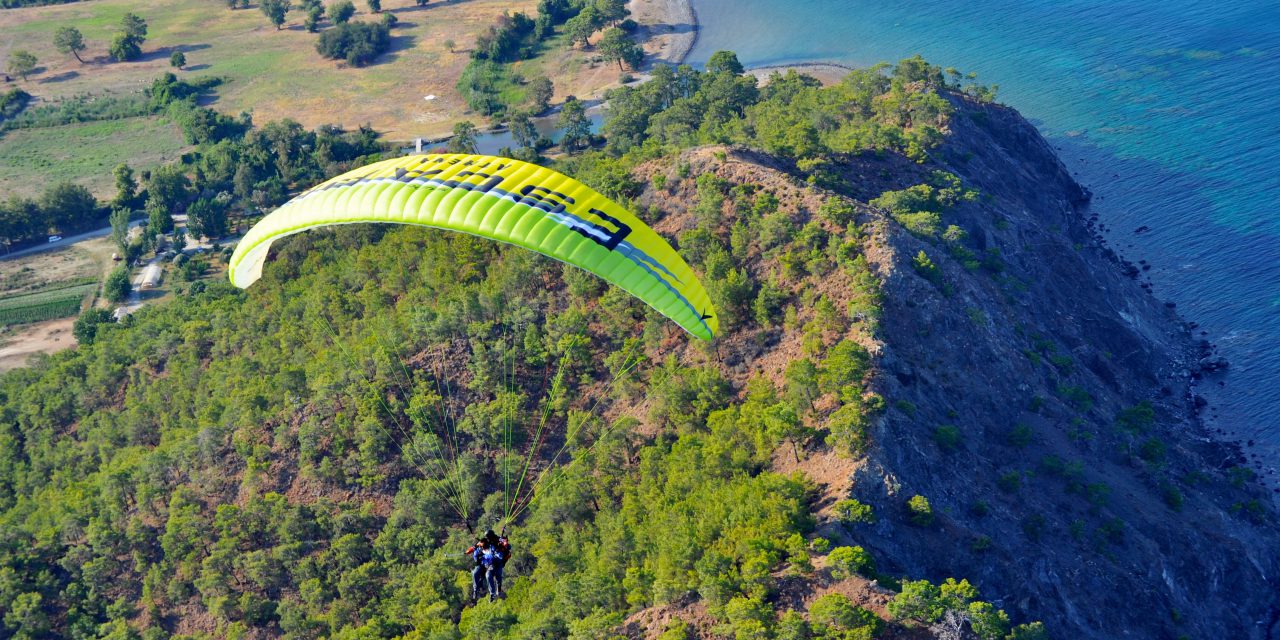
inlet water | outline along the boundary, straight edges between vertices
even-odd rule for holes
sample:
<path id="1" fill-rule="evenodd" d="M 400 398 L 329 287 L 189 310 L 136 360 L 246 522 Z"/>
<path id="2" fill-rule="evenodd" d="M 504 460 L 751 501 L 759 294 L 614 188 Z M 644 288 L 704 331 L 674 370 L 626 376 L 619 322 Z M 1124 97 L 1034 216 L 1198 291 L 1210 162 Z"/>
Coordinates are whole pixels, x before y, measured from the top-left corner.
<path id="1" fill-rule="evenodd" d="M 1130 260 L 1147 259 L 1156 296 L 1175 303 L 1186 318 L 1198 322 L 1233 365 L 1220 388 L 1215 380 L 1201 387 L 1210 400 L 1210 423 L 1258 446 L 1246 450 L 1266 465 L 1280 462 L 1280 214 L 1280 4 L 1272 0 L 1228 0 L 1211 4 L 1196 0 L 1026 0 L 1017 3 L 982 0 L 694 0 L 701 31 L 689 61 L 701 64 L 719 49 L 735 50 L 745 65 L 758 66 L 825 60 L 861 66 L 921 54 L 936 64 L 977 72 L 981 82 L 1000 85 L 998 100 L 1020 110 L 1041 129 L 1079 180 L 1095 192 L 1093 207 L 1108 227 L 1108 242 Z"/>

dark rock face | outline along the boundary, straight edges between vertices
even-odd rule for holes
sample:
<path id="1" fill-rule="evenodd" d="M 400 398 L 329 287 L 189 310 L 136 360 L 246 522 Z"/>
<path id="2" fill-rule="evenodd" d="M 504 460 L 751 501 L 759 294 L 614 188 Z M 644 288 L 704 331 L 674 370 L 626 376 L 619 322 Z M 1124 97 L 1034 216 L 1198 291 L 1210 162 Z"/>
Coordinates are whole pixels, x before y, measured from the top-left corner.
<path id="1" fill-rule="evenodd" d="M 885 281 L 881 390 L 890 405 L 853 492 L 886 516 L 859 536 L 889 570 L 939 580 L 947 576 L 966 577 L 980 585 L 983 595 L 1025 619 L 1042 619 L 1057 638 L 1280 638 L 1280 530 L 1264 493 L 1227 472 L 1243 460 L 1238 450 L 1212 441 L 1198 420 L 1190 379 L 1228 366 L 1225 361 L 1199 349 L 1177 314 L 1132 279 L 1139 268 L 1123 262 L 1092 231 L 1086 190 L 1075 182 L 1036 130 L 1010 109 L 958 101 L 948 142 L 934 159 L 984 196 L 945 215 L 945 223 L 960 225 L 988 259 L 982 268 L 967 270 L 941 242 L 922 240 L 899 230 L 888 231 L 892 260 L 877 265 Z M 906 525 L 904 502 L 916 493 L 928 497 L 939 521 L 927 530 Z M 909 261 L 922 249 L 944 270 L 942 287 L 915 274 Z M 942 450 L 932 436 L 943 425 L 958 427 L 964 438 L 957 451 Z"/>

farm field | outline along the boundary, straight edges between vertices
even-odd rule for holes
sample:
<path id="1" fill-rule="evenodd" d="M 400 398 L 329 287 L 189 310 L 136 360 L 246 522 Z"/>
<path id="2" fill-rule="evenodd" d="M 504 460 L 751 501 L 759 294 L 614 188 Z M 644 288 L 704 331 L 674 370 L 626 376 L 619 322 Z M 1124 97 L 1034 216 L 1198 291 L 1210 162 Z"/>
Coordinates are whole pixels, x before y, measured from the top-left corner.
<path id="1" fill-rule="evenodd" d="M 9 297 L 0 297 L 0 326 L 5 326 L 30 323 L 70 316 L 78 314 L 85 299 L 98 289 L 96 281 L 84 283 L 78 279 L 61 283 L 55 283 L 39 292 Z"/>
<path id="2" fill-rule="evenodd" d="M 457 120 L 482 118 L 466 113 L 466 105 L 453 87 L 467 63 L 472 42 L 505 11 L 535 12 L 535 1 L 464 0 L 434 1 L 419 8 L 413 0 L 387 0 L 382 7 L 398 17 L 391 51 L 366 68 L 347 68 L 345 64 L 321 58 L 314 49 L 318 35 L 306 32 L 301 11 L 289 12 L 285 28 L 277 31 L 257 7 L 229 11 L 224 4 L 198 0 L 101 0 L 61 5 L 0 11 L 0 31 L 11 38 L 0 46 L 8 49 L 20 42 L 40 59 L 40 68 L 29 81 L 15 83 L 45 102 L 76 95 L 140 91 L 170 68 L 168 58 L 173 51 L 184 51 L 189 65 L 178 76 L 219 76 L 225 80 L 211 106 L 230 115 L 249 110 L 257 123 L 288 117 L 308 127 L 332 123 L 351 128 L 368 123 L 394 141 L 447 133 Z M 556 45 L 520 72 L 546 72 L 557 84 L 557 100 L 569 94 L 587 98 L 618 82 L 617 68 L 588 61 L 594 54 Z M 129 10 L 144 18 L 150 26 L 141 61 L 112 63 L 105 52 L 121 18 Z M 54 49 L 52 38 L 57 28 L 68 24 L 81 29 L 88 45 L 84 65 Z M 363 2 L 357 2 L 356 21 L 378 20 Z M 450 39 L 456 44 L 452 53 L 446 45 Z"/>
<path id="3" fill-rule="evenodd" d="M 73 291 L 78 291 L 73 310 L 70 301 L 64 302 L 64 309 L 73 317 L 82 307 L 81 301 L 92 299 L 105 276 L 115 265 L 110 257 L 115 248 L 107 237 L 84 240 L 73 246 L 10 260 L 0 260 L 0 372 L 22 366 L 32 354 L 51 353 L 75 346 L 76 342 L 71 332 L 75 318 L 69 316 L 19 324 L 8 324 L 10 319 L 18 319 L 18 302 L 33 302 L 36 297 L 61 291 L 68 299 Z"/>
<path id="4" fill-rule="evenodd" d="M 0 136 L 0 193 L 37 197 L 51 182 L 51 176 L 56 176 L 57 180 L 69 180 L 86 187 L 98 198 L 106 199 L 114 195 L 113 167 L 124 161 L 137 171 L 148 169 L 174 160 L 187 148 L 179 128 L 160 117 L 140 117 L 9 131 Z"/>

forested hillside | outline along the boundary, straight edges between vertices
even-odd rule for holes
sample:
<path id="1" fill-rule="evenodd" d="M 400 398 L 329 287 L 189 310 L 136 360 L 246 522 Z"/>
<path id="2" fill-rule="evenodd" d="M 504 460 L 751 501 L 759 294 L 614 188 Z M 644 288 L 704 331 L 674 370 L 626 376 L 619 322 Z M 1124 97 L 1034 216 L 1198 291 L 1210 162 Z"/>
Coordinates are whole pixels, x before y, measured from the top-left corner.
<path id="1" fill-rule="evenodd" d="M 175 301 L 93 327 L 85 344 L 0 378 L 0 597 L 5 633 L 24 638 L 606 638 L 610 637 L 827 639 L 928 637 L 951 632 L 991 640 L 1059 637 L 1034 619 L 1059 610 L 1038 601 L 1009 615 L 985 599 L 1028 602 L 1003 572 L 989 572 L 1001 591 L 986 594 L 918 546 L 964 558 L 951 567 L 981 567 L 980 545 L 996 546 L 990 564 L 1045 553 L 1051 542 L 998 546 L 1040 532 L 999 529 L 1015 500 L 995 497 L 989 537 L 982 543 L 955 496 L 987 491 L 989 469 L 948 476 L 955 493 L 908 490 L 940 483 L 934 472 L 896 463 L 907 445 L 926 463 L 959 464 L 951 451 L 984 450 L 1011 429 L 960 431 L 982 418 L 932 372 L 902 364 L 923 361 L 891 321 L 927 337 L 929 325 L 904 322 L 913 306 L 975 316 L 989 307 L 971 297 L 1001 289 L 1016 308 L 1017 281 L 1004 270 L 1024 265 L 995 250 L 1002 223 L 976 219 L 1010 203 L 957 176 L 956 165 L 997 161 L 947 144 L 960 110 L 1000 118 L 987 93 L 917 59 L 854 73 L 833 88 L 794 73 L 759 88 L 731 56 L 718 56 L 707 72 L 660 67 L 652 81 L 614 93 L 602 146 L 553 164 L 629 207 L 679 246 L 716 301 L 723 334 L 714 344 L 697 342 L 623 292 L 577 269 L 479 238 L 422 229 L 359 225 L 303 234 L 282 243 L 259 283 L 246 293 L 216 280 L 197 282 Z M 467 530 L 508 518 L 514 549 L 505 599 L 471 605 Z M 1248 544 L 1273 536 L 1268 514 L 1241 479 L 1234 528 L 1261 530 Z M 1062 380 L 1050 407 L 1103 394 L 1092 380 Z M 1085 410 L 1044 430 L 1111 426 L 1108 415 Z M 1122 418 L 1145 434 L 1157 419 L 1138 407 Z M 1267 588 L 1251 570 L 1232 571 L 1248 588 Z M 193 154 L 188 170 L 206 166 L 212 147 Z M 1207 471 L 1203 482 L 1225 487 L 1224 472 Z M 931 422 L 950 409 L 954 425 Z M 916 423 L 934 442 L 920 444 Z"/>

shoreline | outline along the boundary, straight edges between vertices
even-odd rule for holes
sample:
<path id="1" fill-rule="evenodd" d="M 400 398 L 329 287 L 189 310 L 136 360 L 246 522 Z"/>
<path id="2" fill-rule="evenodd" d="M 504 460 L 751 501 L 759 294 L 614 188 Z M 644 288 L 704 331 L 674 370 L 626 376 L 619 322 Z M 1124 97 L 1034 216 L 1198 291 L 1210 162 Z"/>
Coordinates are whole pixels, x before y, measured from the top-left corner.
<path id="1" fill-rule="evenodd" d="M 676 66 L 684 64 L 699 40 L 700 25 L 697 13 L 691 0 L 631 0 L 628 5 L 633 17 L 640 25 L 640 39 L 649 59 L 645 67 L 651 68 L 656 63 L 664 63 Z M 774 72 L 783 73 L 792 70 L 814 76 L 825 84 L 834 84 L 856 68 L 850 65 L 824 60 L 814 60 L 785 64 L 770 64 L 747 68 L 746 72 L 763 82 Z"/>
<path id="2" fill-rule="evenodd" d="M 634 20 L 641 25 L 640 41 L 648 57 L 647 68 L 659 62 L 675 65 L 682 65 L 698 41 L 699 24 L 696 12 L 690 0 L 631 0 L 628 6 Z"/>

